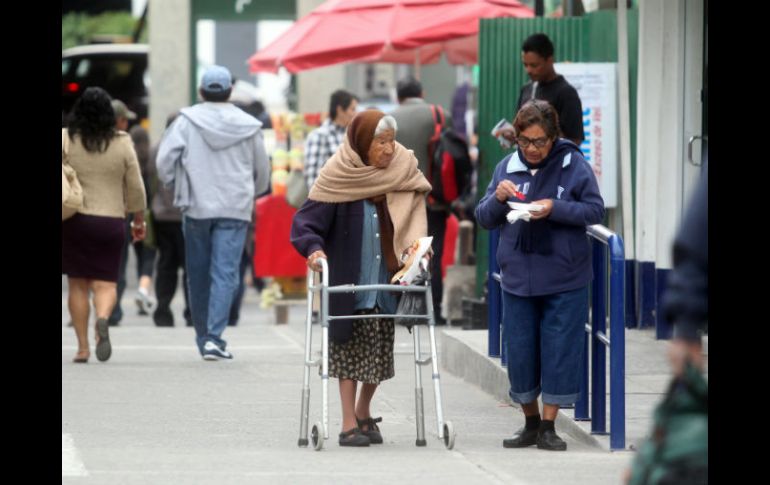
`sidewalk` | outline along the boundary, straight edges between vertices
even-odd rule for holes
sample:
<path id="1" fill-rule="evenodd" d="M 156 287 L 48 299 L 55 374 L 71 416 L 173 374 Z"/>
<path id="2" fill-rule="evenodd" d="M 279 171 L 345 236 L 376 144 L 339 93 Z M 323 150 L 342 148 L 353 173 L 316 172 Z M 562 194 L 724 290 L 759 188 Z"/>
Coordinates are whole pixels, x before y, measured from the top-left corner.
<path id="1" fill-rule="evenodd" d="M 336 437 L 341 425 L 337 381 L 329 381 L 329 438 L 320 452 L 298 447 L 304 330 L 304 305 L 290 306 L 288 325 L 275 325 L 273 310 L 260 310 L 258 295 L 249 288 L 238 327 L 227 328 L 224 336 L 236 359 L 225 362 L 203 362 L 195 349 L 192 329 L 183 326 L 155 328 L 150 318 L 137 316 L 133 298 L 135 287 L 130 285 L 124 297 L 125 316 L 120 326 L 109 329 L 114 353 L 107 363 L 72 364 L 76 346 L 73 328 L 67 328 L 66 294 L 62 292 L 62 484 L 253 484 L 257 483 L 300 484 L 422 484 L 615 485 L 633 456 L 630 452 L 607 453 L 566 433 L 567 452 L 547 452 L 533 447 L 519 450 L 503 449 L 501 440 L 523 425 L 523 416 L 509 404 L 458 378 L 442 364 L 440 370 L 445 419 L 452 421 L 457 434 L 454 450 L 447 450 L 437 436 L 431 369 L 422 369 L 427 447 L 415 447 L 414 375 L 412 337 L 403 327 L 396 327 L 395 377 L 383 383 L 373 401 L 373 416 L 381 416 L 385 444 L 356 450 L 338 447 Z M 320 379 L 315 368 L 311 370 L 310 424 L 320 419 Z M 459 358 L 440 328 L 437 333 L 440 359 Z M 181 318 L 181 295 L 177 295 L 171 308 Z M 320 326 L 314 326 L 314 349 L 319 349 Z M 423 353 L 428 349 L 426 331 L 422 331 Z M 448 336 L 458 331 L 446 330 Z"/>
<path id="2" fill-rule="evenodd" d="M 655 340 L 655 329 L 625 329 L 626 349 L 626 377 L 625 382 L 626 400 L 625 405 L 626 449 L 635 450 L 651 428 L 654 407 L 663 397 L 671 378 L 666 352 L 667 341 Z M 506 369 L 500 365 L 500 359 L 487 357 L 487 330 L 460 330 L 450 328 L 443 331 L 441 361 L 442 367 L 468 382 L 473 383 L 499 400 L 513 404 L 508 396 L 509 386 Z M 560 410 L 556 428 L 565 430 L 574 438 L 588 445 L 609 451 L 609 435 L 592 435 L 590 421 L 574 421 L 574 409 Z M 606 385 L 607 393 L 607 416 L 606 431 L 610 432 L 609 372 Z M 708 337 L 703 340 L 707 376 L 708 368 Z"/>

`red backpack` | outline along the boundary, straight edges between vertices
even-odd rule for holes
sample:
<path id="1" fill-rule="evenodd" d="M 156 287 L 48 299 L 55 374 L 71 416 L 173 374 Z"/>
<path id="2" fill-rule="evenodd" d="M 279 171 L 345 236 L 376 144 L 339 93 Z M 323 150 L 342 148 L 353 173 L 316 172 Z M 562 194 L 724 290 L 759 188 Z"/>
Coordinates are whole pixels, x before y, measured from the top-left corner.
<path id="1" fill-rule="evenodd" d="M 432 112 L 435 125 L 433 135 L 430 140 L 428 149 L 429 161 L 427 177 L 432 186 L 428 199 L 429 203 L 439 203 L 450 204 L 470 189 L 472 170 L 472 165 L 466 141 L 452 130 L 445 127 L 445 116 L 441 106 L 431 105 Z"/>

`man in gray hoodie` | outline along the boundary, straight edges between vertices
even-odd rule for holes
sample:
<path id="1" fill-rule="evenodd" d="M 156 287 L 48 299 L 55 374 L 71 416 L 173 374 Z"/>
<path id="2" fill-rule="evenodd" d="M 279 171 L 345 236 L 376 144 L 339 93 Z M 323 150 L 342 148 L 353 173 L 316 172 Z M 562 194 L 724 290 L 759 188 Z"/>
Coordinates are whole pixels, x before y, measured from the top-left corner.
<path id="1" fill-rule="evenodd" d="M 204 360 L 232 359 L 232 354 L 226 350 L 226 341 L 221 338 L 227 324 L 232 301 L 238 286 L 238 271 L 247 229 L 253 210 L 255 197 L 266 190 L 269 182 L 269 165 L 259 121 L 228 102 L 232 89 L 232 76 L 226 68 L 212 65 L 203 75 L 199 90 L 203 102 L 181 110 L 179 117 L 167 130 L 160 144 L 157 161 L 158 176 L 161 183 L 174 186 L 174 205 L 182 211 L 190 305 L 198 348 Z"/>

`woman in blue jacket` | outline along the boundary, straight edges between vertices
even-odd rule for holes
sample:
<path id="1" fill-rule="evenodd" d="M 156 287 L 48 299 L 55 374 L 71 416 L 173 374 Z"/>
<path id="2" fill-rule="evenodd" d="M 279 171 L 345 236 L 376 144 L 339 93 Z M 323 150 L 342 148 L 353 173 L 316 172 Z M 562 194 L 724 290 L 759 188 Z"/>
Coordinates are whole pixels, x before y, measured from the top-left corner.
<path id="1" fill-rule="evenodd" d="M 496 256 L 501 270 L 503 294 L 503 337 L 507 352 L 511 399 L 522 406 L 526 421 L 525 427 L 503 442 L 505 448 L 519 448 L 533 445 L 546 450 L 566 450 L 566 443 L 555 433 L 554 422 L 560 406 L 574 403 L 579 395 L 579 373 L 582 365 L 584 324 L 587 320 L 588 285 L 592 278 L 591 257 L 586 231 L 586 225 L 601 223 L 604 216 L 604 205 L 595 176 L 576 144 L 559 137 L 558 115 L 553 107 L 545 101 L 533 100 L 522 106 L 513 123 L 519 150 L 499 162 L 485 194 L 476 208 L 477 221 L 486 229 L 500 228 L 500 240 Z M 532 203 L 543 207 L 529 212 L 529 219 L 508 217 L 510 209 L 508 202 Z M 541 419 L 537 398 L 542 392 L 543 414 Z"/>

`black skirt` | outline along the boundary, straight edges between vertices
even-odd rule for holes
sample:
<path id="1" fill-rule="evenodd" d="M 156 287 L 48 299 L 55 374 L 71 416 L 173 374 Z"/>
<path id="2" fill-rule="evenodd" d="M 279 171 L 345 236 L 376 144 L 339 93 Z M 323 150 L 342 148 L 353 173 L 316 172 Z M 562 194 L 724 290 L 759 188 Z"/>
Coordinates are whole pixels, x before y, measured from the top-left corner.
<path id="1" fill-rule="evenodd" d="M 72 278 L 82 278 L 113 282 L 117 282 L 123 249 L 126 239 L 126 220 L 122 218 L 78 214 L 61 223 L 62 267 L 62 273 Z"/>

